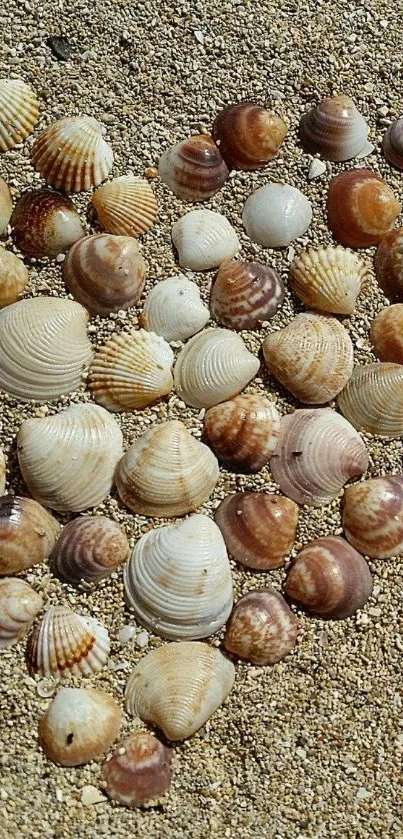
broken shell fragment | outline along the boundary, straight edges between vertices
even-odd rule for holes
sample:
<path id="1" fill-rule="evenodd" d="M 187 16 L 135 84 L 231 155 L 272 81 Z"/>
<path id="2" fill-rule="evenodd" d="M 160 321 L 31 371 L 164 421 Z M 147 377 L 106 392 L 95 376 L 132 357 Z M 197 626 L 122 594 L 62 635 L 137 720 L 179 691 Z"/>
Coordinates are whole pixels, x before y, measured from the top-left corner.
<path id="1" fill-rule="evenodd" d="M 231 329 L 241 330 L 258 328 L 265 321 L 270 319 L 278 310 L 284 299 L 284 286 L 278 274 L 269 266 L 256 262 L 239 262 L 232 260 L 221 264 L 211 291 L 210 304 L 212 314 L 219 323 Z"/>
<path id="2" fill-rule="evenodd" d="M 1 78 L 0 83 L 0 152 L 6 151 L 21 143 L 33 130 L 38 120 L 39 115 L 38 100 L 31 88 L 19 79 L 9 79 Z"/>
<path id="3" fill-rule="evenodd" d="M 201 134 L 191 137 L 176 144 L 163 153 L 159 161 L 158 168 L 162 182 L 168 185 L 176 196 L 186 201 L 193 202 L 206 200 L 213 196 L 223 185 L 228 177 L 229 171 L 213 139 L 208 135 Z"/>
<path id="4" fill-rule="evenodd" d="M 200 291 L 196 283 L 190 281 L 183 275 L 177 275 L 157 283 L 149 292 L 145 302 L 143 319 L 145 328 L 161 336 L 168 342 L 185 340 L 203 329 L 210 317 L 209 311 L 200 298 Z"/>
<path id="5" fill-rule="evenodd" d="M 16 578 L 5 578 L 0 581 L 0 650 L 3 650 L 19 642 L 29 630 L 35 618 L 43 606 L 43 599 L 26 581 Z"/>
<path id="6" fill-rule="evenodd" d="M 28 668 L 31 675 L 39 674 L 44 677 L 66 677 L 71 675 L 77 677 L 90 676 L 99 671 L 103 668 L 108 658 L 110 646 L 108 631 L 93 618 L 84 617 L 63 606 L 53 606 L 47 610 L 40 624 L 35 628 L 28 641 L 26 652 Z"/>
<path id="7" fill-rule="evenodd" d="M 280 426 L 280 416 L 274 404 L 264 397 L 257 395 L 239 395 L 232 400 L 220 404 L 207 410 L 204 420 L 204 428 L 206 439 L 218 458 L 227 463 L 250 472 L 257 472 L 265 466 L 276 447 Z"/>
<path id="8" fill-rule="evenodd" d="M 376 356 L 382 361 L 391 362 L 403 365 L 403 304 L 399 303 L 387 307 L 378 314 L 371 325 L 370 335 Z"/>
<path id="9" fill-rule="evenodd" d="M 235 256 L 240 246 L 237 234 L 226 217 L 216 212 L 206 210 L 193 210 L 181 217 L 172 227 L 172 241 L 179 254 L 179 263 L 181 267 L 197 271 L 207 270 L 218 266 L 223 262 Z"/>
<path id="10" fill-rule="evenodd" d="M 15 245 L 25 256 L 39 258 L 46 256 L 53 257 L 68 250 L 75 242 L 86 235 L 76 208 L 70 198 L 52 190 L 44 188 L 39 190 L 25 192 L 18 201 L 11 218 L 12 236 Z"/>
<path id="11" fill-rule="evenodd" d="M 155 195 L 148 181 L 131 175 L 124 175 L 104 184 L 97 189 L 92 197 L 92 204 L 96 211 L 100 226 L 109 233 L 137 238 L 147 232 L 155 223 L 157 216 L 157 203 Z"/>
<path id="12" fill-rule="evenodd" d="M 393 226 L 397 217 L 401 212 L 402 204 L 395 196 L 388 184 L 374 171 L 367 169 L 353 169 L 344 172 L 334 177 L 329 186 L 327 203 L 328 225 L 335 239 L 343 245 L 355 248 L 368 247 L 379 243 L 382 238 Z"/>
<path id="13" fill-rule="evenodd" d="M 368 268 L 359 256 L 340 246 L 328 246 L 317 248 L 308 248 L 292 261 L 290 268 L 290 282 L 293 292 L 309 307 L 326 312 L 337 314 L 352 314 L 363 283 L 368 273 Z"/>
<path id="14" fill-rule="evenodd" d="M 12 200 L 10 191 L 8 186 L 4 179 L 0 176 L 0 236 L 6 232 L 12 213 Z"/>
<path id="15" fill-rule="evenodd" d="M 280 593 L 272 588 L 254 590 L 242 596 L 235 605 L 227 624 L 224 645 L 228 651 L 256 665 L 272 665 L 281 660 L 292 651 L 297 642 L 299 622 Z"/>
<path id="16" fill-rule="evenodd" d="M 50 185 L 68 192 L 81 192 L 99 184 L 108 176 L 113 164 L 113 152 L 104 139 L 105 129 L 95 118 L 86 115 L 68 117 L 58 120 L 47 127 L 39 136 L 35 142 L 32 150 L 31 161 L 34 167 Z"/>
<path id="17" fill-rule="evenodd" d="M 312 218 L 312 209 L 311 204 L 304 194 L 298 189 L 287 184 L 269 183 L 259 188 L 249 196 L 245 203 L 242 214 L 242 218 L 247 234 L 253 242 L 267 247 L 276 248 L 287 246 L 295 239 L 303 235 L 310 225 Z"/>
<path id="18" fill-rule="evenodd" d="M 21 259 L 11 252 L 0 246 L 0 308 L 10 305 L 18 301 L 28 283 L 28 271 Z"/>
<path id="19" fill-rule="evenodd" d="M 245 170 L 255 170 L 263 167 L 277 154 L 287 132 L 287 127 L 283 120 L 274 113 L 250 102 L 244 102 L 226 107 L 216 116 L 213 127 L 213 136 L 225 161 L 230 168 Z"/>
<path id="20" fill-rule="evenodd" d="M 92 584 L 96 584 L 107 577 L 126 561 L 129 551 L 128 541 L 121 527 L 113 520 L 105 516 L 82 516 L 71 521 L 64 527 L 50 555 L 51 568 L 62 580 L 76 585 L 83 581 Z"/>
<path id="21" fill-rule="evenodd" d="M 403 171 L 403 118 L 398 118 L 388 128 L 384 136 L 382 146 L 386 159 L 399 169 Z"/>
<path id="22" fill-rule="evenodd" d="M 172 750 L 163 744 L 151 733 L 142 731 L 135 731 L 118 745 L 110 758 L 103 763 L 102 773 L 107 785 L 105 790 L 109 798 L 125 806 L 133 808 L 159 800 L 170 788 L 172 776 Z"/>
<path id="23" fill-rule="evenodd" d="M 403 475 L 385 475 L 387 476 L 370 479 L 346 488 L 344 499 L 343 518 L 343 527 L 348 541 L 359 552 L 374 558 L 385 559 L 403 553 Z"/>
<path id="24" fill-rule="evenodd" d="M 403 302 L 403 226 L 387 233 L 382 239 L 377 250 L 375 258 L 375 270 L 376 278 L 382 290 L 385 294 L 392 302 L 397 301 Z"/>
<path id="25" fill-rule="evenodd" d="M 391 438 L 400 437 L 403 433 L 403 365 L 386 362 L 367 364 L 355 368 L 349 381 L 339 395 L 337 399 L 339 408 L 343 414 L 355 428 L 372 434 Z"/>
<path id="26" fill-rule="evenodd" d="M 19 496 L 5 495 L 0 498 L 0 575 L 15 574 L 42 562 L 50 555 L 60 531 L 60 525 L 54 517 L 35 500 Z"/>
<path id="27" fill-rule="evenodd" d="M 320 154 L 323 159 L 331 161 L 344 161 L 352 159 L 361 152 L 365 145 L 369 131 L 369 127 L 357 109 L 353 101 L 347 96 L 342 94 L 325 98 L 303 116 L 299 126 L 300 137 L 305 150 L 312 154 Z"/>

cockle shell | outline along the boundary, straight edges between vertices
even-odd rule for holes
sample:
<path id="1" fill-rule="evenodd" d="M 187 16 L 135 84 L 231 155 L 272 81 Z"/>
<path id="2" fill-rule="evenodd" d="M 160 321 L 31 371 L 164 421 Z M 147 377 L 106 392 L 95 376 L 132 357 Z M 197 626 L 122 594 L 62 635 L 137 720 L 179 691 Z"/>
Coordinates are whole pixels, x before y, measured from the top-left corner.
<path id="1" fill-rule="evenodd" d="M 289 245 L 292 241 L 306 232 L 312 220 L 312 208 L 310 202 L 300 190 L 287 184 L 269 183 L 254 191 L 246 200 L 242 214 L 242 218 L 247 234 L 251 240 L 266 247 L 277 248 Z"/>
<path id="2" fill-rule="evenodd" d="M 114 478 L 115 469 L 123 450 L 123 435 L 115 419 L 102 407 L 88 403 L 71 406 L 55 415 L 25 420 L 20 427 L 17 438 L 18 455 L 21 472 L 32 495 L 43 505 L 59 511 L 83 511 L 100 503 L 109 494 Z"/>
<path id="3" fill-rule="evenodd" d="M 295 294 L 309 307 L 326 312 L 338 314 L 352 314 L 363 283 L 368 274 L 368 269 L 366 265 L 358 255 L 340 246 L 328 246 L 315 249 L 310 247 L 293 260 L 290 267 L 290 285 Z"/>
<path id="4" fill-rule="evenodd" d="M 382 238 L 375 257 L 375 270 L 376 278 L 381 288 L 386 295 L 392 302 L 397 301 L 403 302 L 403 226 L 391 231 Z"/>
<path id="5" fill-rule="evenodd" d="M 128 680 L 125 695 L 126 708 L 128 712 L 158 726 L 169 740 L 175 741 L 187 739 L 201 727 L 226 699 L 233 685 L 235 677 L 235 669 L 232 663 L 216 648 L 203 643 L 191 642 L 172 643 L 156 648 L 147 654 L 135 668 Z"/>
<path id="6" fill-rule="evenodd" d="M 143 319 L 145 328 L 161 336 L 167 341 L 183 341 L 203 329 L 210 317 L 209 311 L 200 298 L 200 291 L 196 283 L 190 281 L 183 275 L 176 275 L 165 280 L 158 282 L 149 292 L 145 302 Z"/>
<path id="7" fill-rule="evenodd" d="M 280 486 L 283 493 L 299 504 L 305 504 L 319 507 L 330 503 L 339 493 L 348 480 L 362 475 L 368 467 L 368 453 L 360 436 L 350 423 L 330 408 L 317 409 L 301 409 L 282 418 L 278 445 L 269 463 L 274 479 Z"/>
<path id="8" fill-rule="evenodd" d="M 341 173 L 332 179 L 329 186 L 327 203 L 328 225 L 335 239 L 343 245 L 355 248 L 367 247 L 377 244 L 381 239 L 393 226 L 397 217 L 401 213 L 402 205 L 386 182 L 375 172 L 368 169 L 353 169 Z"/>
<path id="9" fill-rule="evenodd" d="M 155 223 L 157 216 L 157 201 L 154 193 L 148 181 L 132 175 L 124 175 L 104 184 L 96 190 L 92 198 L 92 204 L 96 211 L 99 223 L 102 228 L 110 233 L 137 238 L 149 230 Z"/>
<path id="10" fill-rule="evenodd" d="M 324 618 L 343 619 L 352 615 L 364 606 L 372 593 L 373 581 L 369 568 L 364 558 L 342 538 L 337 536 L 330 536 L 314 540 L 301 550 L 291 564 L 284 586 L 285 593 L 291 600 L 295 601 L 310 613 Z"/>
<path id="11" fill-rule="evenodd" d="M 206 440 L 220 460 L 249 472 L 257 472 L 268 462 L 276 446 L 279 434 L 280 424 L 280 416 L 275 405 L 263 396 L 257 395 L 240 395 L 229 401 L 208 409 L 204 419 L 204 429 Z"/>
<path id="12" fill-rule="evenodd" d="M 107 784 L 105 791 L 110 798 L 125 806 L 134 808 L 159 799 L 170 789 L 172 774 L 172 750 L 163 744 L 151 733 L 142 731 L 134 731 L 131 735 L 118 745 L 110 758 L 103 763 L 102 774 Z"/>
<path id="13" fill-rule="evenodd" d="M 398 118 L 388 128 L 384 136 L 382 145 L 384 153 L 388 161 L 401 170 L 403 170 L 403 118 Z"/>
<path id="14" fill-rule="evenodd" d="M 28 641 L 27 648 L 27 662 L 30 675 L 38 674 L 44 677 L 65 677 L 71 675 L 77 677 L 90 676 L 99 671 L 104 667 L 109 654 L 110 644 L 107 630 L 93 618 L 81 616 L 64 606 L 53 606 L 47 610 L 40 624 L 35 628 Z"/>
<path id="15" fill-rule="evenodd" d="M 212 314 L 219 323 L 229 328 L 238 330 L 259 328 L 264 321 L 271 318 L 277 311 L 284 299 L 284 286 L 277 272 L 268 266 L 258 262 L 239 262 L 232 260 L 221 264 L 211 291 L 210 304 Z"/>
<path id="16" fill-rule="evenodd" d="M 39 720 L 39 738 L 40 744 L 47 757 L 56 763 L 68 767 L 81 765 L 97 759 L 108 749 L 117 737 L 121 728 L 122 712 L 113 698 L 103 691 L 91 689 L 75 688 L 61 688 L 47 709 L 46 714 Z"/>
<path id="17" fill-rule="evenodd" d="M 190 211 L 173 224 L 171 235 L 173 243 L 179 254 L 179 263 L 181 267 L 197 271 L 201 271 L 211 269 L 219 265 L 226 260 L 230 259 L 238 252 L 240 245 L 238 236 L 228 220 L 222 214 L 204 209 Z"/>
<path id="18" fill-rule="evenodd" d="M 52 551 L 61 527 L 54 517 L 35 500 L 19 496 L 5 495 L 0 498 L 0 575 L 5 575 L 17 573 L 44 561 Z"/>
<path id="19" fill-rule="evenodd" d="M 208 447 L 193 438 L 184 425 L 178 421 L 170 421 L 154 426 L 144 433 L 132 444 L 119 463 L 116 472 L 116 485 L 122 501 L 135 512 L 141 515 L 151 515 L 157 517 L 167 517 L 180 516 L 198 509 L 207 499 L 216 485 L 219 475 L 219 467 L 215 457 Z"/>
<path id="20" fill-rule="evenodd" d="M 274 113 L 250 102 L 243 102 L 225 108 L 216 116 L 213 127 L 213 136 L 220 150 L 221 154 L 230 168 L 245 170 L 255 170 L 263 167 L 277 154 L 287 132 L 287 127 L 283 120 Z"/>
<path id="21" fill-rule="evenodd" d="M 8 186 L 4 179 L 0 176 L 0 236 L 6 232 L 12 213 L 12 200 L 10 191 Z"/>
<path id="22" fill-rule="evenodd" d="M 173 386 L 172 367 L 174 359 L 173 351 L 164 339 L 151 332 L 133 329 L 130 333 L 113 334 L 105 345 L 97 350 L 90 368 L 89 384 L 94 400 L 110 411 L 127 411 L 143 408 L 155 402 L 171 391 Z"/>
<path id="23" fill-rule="evenodd" d="M 158 167 L 161 181 L 169 186 L 174 194 L 185 201 L 193 202 L 206 200 L 213 196 L 223 185 L 228 177 L 229 171 L 213 139 L 208 135 L 201 134 L 189 138 L 178 143 L 164 152 L 159 161 Z"/>
<path id="24" fill-rule="evenodd" d="M 352 100 L 347 96 L 343 94 L 325 98 L 309 111 L 302 116 L 299 127 L 300 136 L 304 149 L 312 154 L 320 154 L 323 159 L 333 161 L 345 161 L 353 158 L 360 153 L 366 143 L 369 131 L 369 127 Z"/>
<path id="25" fill-rule="evenodd" d="M 0 83 L 0 153 L 8 150 L 21 143 L 33 130 L 38 120 L 39 114 L 37 97 L 30 87 L 21 80 L 17 79 L 9 79 L 1 78 Z"/>
<path id="26" fill-rule="evenodd" d="M 138 621 L 153 632 L 163 637 L 179 640 L 204 638 L 217 632 L 226 621 L 231 611 L 233 602 L 231 570 L 224 541 L 218 526 L 207 516 L 196 514 L 179 523 L 152 530 L 143 535 L 136 545 L 129 561 L 124 569 L 124 584 L 127 601 L 134 610 Z"/>
<path id="27" fill-rule="evenodd" d="M 399 437 L 403 434 L 403 365 L 385 362 L 364 365 L 355 368 L 349 381 L 338 397 L 338 406 L 344 415 L 355 428 L 373 434 L 390 438 Z"/>
<path id="28" fill-rule="evenodd" d="M 6 465 L 4 454 L 1 448 L 0 449 L 0 496 L 2 496 L 4 492 L 5 487 Z"/>
<path id="29" fill-rule="evenodd" d="M 177 394 L 187 405 L 200 408 L 209 408 L 240 393 L 257 373 L 260 365 L 259 359 L 248 351 L 241 337 L 227 329 L 209 328 L 194 336 L 183 348 L 180 352 L 174 368 L 174 381 Z"/>
<path id="30" fill-rule="evenodd" d="M 16 302 L 22 294 L 28 283 L 28 271 L 21 259 L 11 252 L 0 246 L 0 308 L 2 308 Z"/>
<path id="31" fill-rule="evenodd" d="M 26 581 L 16 578 L 5 578 L 0 581 L 0 650 L 3 650 L 19 642 L 29 630 L 35 618 L 43 606 L 43 599 Z"/>
<path id="32" fill-rule="evenodd" d="M 104 139 L 105 129 L 97 120 L 89 116 L 72 116 L 58 120 L 47 127 L 39 136 L 35 142 L 32 150 L 31 161 L 35 168 L 48 183 L 67 192 L 81 192 L 99 184 L 108 176 L 113 164 L 113 152 Z"/>
<path id="33" fill-rule="evenodd" d="M 378 314 L 371 325 L 370 335 L 376 356 L 382 361 L 391 362 L 403 365 L 403 304 L 399 303 L 387 307 Z"/>
<path id="34" fill-rule="evenodd" d="M 83 372 L 92 357 L 92 348 L 87 335 L 86 329 L 89 317 L 87 311 L 80 305 L 68 299 L 38 296 L 38 297 L 21 300 L 0 310 L 0 389 L 25 402 L 31 399 L 44 402 L 76 390 L 81 384 Z"/>
<path id="35" fill-rule="evenodd" d="M 235 605 L 227 625 L 224 643 L 225 648 L 239 657 L 257 665 L 274 664 L 282 659 L 292 651 L 297 642 L 299 622 L 280 593 L 272 588 L 254 590 L 242 596 Z"/>
<path id="36" fill-rule="evenodd" d="M 343 526 L 347 539 L 356 550 L 371 557 L 382 559 L 398 555 L 403 552 L 403 475 L 387 475 L 383 477 L 373 478 L 346 488 L 344 499 L 343 520 Z"/>
<path id="37" fill-rule="evenodd" d="M 52 570 L 63 580 L 73 584 L 78 584 L 82 581 L 88 583 L 95 584 L 106 578 L 127 560 L 129 549 L 129 544 L 125 534 L 119 525 L 111 519 L 105 516 L 82 516 L 71 521 L 64 527 L 50 555 Z"/>
<path id="38" fill-rule="evenodd" d="M 331 400 L 340 392 L 351 376 L 354 364 L 353 347 L 349 334 L 340 322 L 331 316 L 312 313 L 304 313 L 297 316 L 285 327 L 267 336 L 263 342 L 263 353 L 266 364 L 271 373 L 300 401 L 312 404 L 322 404 Z"/>
<path id="39" fill-rule="evenodd" d="M 16 204 L 11 220 L 13 241 L 16 246 L 25 256 L 40 258 L 47 256 L 52 257 L 66 251 L 78 240 L 86 235 L 76 208 L 70 198 L 52 190 L 44 188 L 39 190 L 25 192 Z"/>

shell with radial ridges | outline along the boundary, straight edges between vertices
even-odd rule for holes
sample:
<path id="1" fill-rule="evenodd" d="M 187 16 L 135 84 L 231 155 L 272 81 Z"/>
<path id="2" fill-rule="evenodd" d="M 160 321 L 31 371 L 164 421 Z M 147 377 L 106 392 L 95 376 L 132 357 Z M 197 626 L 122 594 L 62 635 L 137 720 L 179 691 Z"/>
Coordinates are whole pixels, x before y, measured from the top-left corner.
<path id="1" fill-rule="evenodd" d="M 338 396 L 337 400 L 339 409 L 354 427 L 360 430 L 391 439 L 403 435 L 403 365 L 389 362 L 380 362 L 356 367 L 349 381 Z"/>
<path id="2" fill-rule="evenodd" d="M 46 612 L 42 620 L 33 631 L 28 640 L 26 656 L 28 668 L 31 675 L 37 674 L 43 677 L 65 678 L 71 676 L 78 677 L 88 677 L 100 671 L 105 666 L 109 653 L 110 647 L 109 636 L 106 628 L 93 618 L 81 616 L 65 606 L 52 606 Z"/>
<path id="3" fill-rule="evenodd" d="M 0 152 L 6 151 L 23 142 L 34 129 L 39 117 L 38 101 L 36 95 L 29 86 L 19 79 L 11 79 L 1 78 L 0 83 Z"/>
<path id="4" fill-rule="evenodd" d="M 97 214 L 99 224 L 107 232 L 119 235 L 137 238 L 147 232 L 155 223 L 157 216 L 157 201 L 154 193 L 149 183 L 144 179 L 130 175 L 124 175 L 104 184 L 97 189 L 92 197 L 92 204 Z"/>
<path id="5" fill-rule="evenodd" d="M 201 300 L 198 285 L 180 274 L 159 282 L 149 291 L 144 306 L 144 312 L 141 318 L 144 328 L 161 336 L 167 341 L 183 341 L 192 336 L 204 328 L 210 316 L 209 311 Z"/>
<path id="6" fill-rule="evenodd" d="M 6 233 L 12 212 L 12 200 L 9 188 L 5 180 L 0 176 L 0 236 Z"/>
<path id="7" fill-rule="evenodd" d="M 27 633 L 43 605 L 43 599 L 28 583 L 23 580 L 15 578 L 5 578 L 0 580 L 0 650 L 3 650 L 19 642 Z"/>
<path id="8" fill-rule="evenodd" d="M 108 176 L 113 164 L 113 151 L 104 139 L 105 129 L 95 118 L 85 115 L 62 118 L 49 125 L 37 138 L 32 149 L 31 160 L 34 167 L 47 182 L 56 188 L 69 192 L 78 192 L 86 190 L 101 183 Z"/>
<path id="9" fill-rule="evenodd" d="M 219 213 L 204 209 L 205 210 L 193 210 L 184 215 L 173 225 L 171 234 L 173 243 L 179 254 L 179 264 L 182 268 L 186 268 L 196 271 L 208 270 L 218 266 L 223 262 L 232 258 L 239 251 L 240 244 L 237 234 L 227 218 Z"/>
<path id="10" fill-rule="evenodd" d="M 368 275 L 368 267 L 358 255 L 340 246 L 324 246 L 317 248 L 309 247 L 293 260 L 290 267 L 290 284 L 292 289 L 305 305 L 314 309 L 330 313 L 350 315 L 354 312 L 357 298 L 361 290 L 363 283 Z"/>
<path id="11" fill-rule="evenodd" d="M 343 518 L 343 527 L 347 538 L 354 548 L 364 554 L 377 559 L 385 559 L 403 553 L 403 474 L 399 475 L 388 475 L 367 480 L 346 488 L 344 499 Z"/>
<path id="12" fill-rule="evenodd" d="M 23 293 L 28 283 L 29 276 L 28 271 L 22 260 L 13 253 L 0 246 L 0 308 L 11 305 L 19 300 Z"/>

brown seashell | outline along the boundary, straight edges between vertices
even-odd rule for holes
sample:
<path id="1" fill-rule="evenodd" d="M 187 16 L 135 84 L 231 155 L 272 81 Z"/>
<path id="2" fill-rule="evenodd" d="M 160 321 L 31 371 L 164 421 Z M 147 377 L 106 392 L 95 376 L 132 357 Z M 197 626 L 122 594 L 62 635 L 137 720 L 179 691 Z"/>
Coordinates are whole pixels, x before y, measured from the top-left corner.
<path id="1" fill-rule="evenodd" d="M 19 299 L 27 285 L 29 276 L 28 271 L 21 259 L 11 252 L 0 246 L 0 308 L 10 305 Z"/>
<path id="2" fill-rule="evenodd" d="M 15 245 L 25 256 L 40 258 L 46 256 L 55 256 L 68 250 L 72 244 L 83 237 L 85 233 L 76 209 L 72 201 L 66 195 L 48 189 L 25 192 L 17 203 L 11 219 L 13 240 Z"/>
<path id="3" fill-rule="evenodd" d="M 161 157 L 158 165 L 161 181 L 169 186 L 175 195 L 185 201 L 193 202 L 206 200 L 213 196 L 223 185 L 228 177 L 229 171 L 213 139 L 208 135 L 200 134 L 184 140 L 165 151 Z"/>
<path id="4" fill-rule="evenodd" d="M 44 561 L 51 553 L 60 530 L 60 525 L 52 515 L 36 501 L 29 498 L 9 495 L 0 497 L 0 575 L 5 575 L 17 573 Z"/>
<path id="5" fill-rule="evenodd" d="M 322 246 L 316 249 L 309 247 L 293 260 L 290 267 L 290 284 L 292 289 L 308 308 L 336 314 L 352 314 L 363 283 L 368 274 L 368 267 L 358 255 L 340 246 Z"/>
<path id="6" fill-rule="evenodd" d="M 236 603 L 228 621 L 224 642 L 225 648 L 239 657 L 257 665 L 275 664 L 291 652 L 297 642 L 299 622 L 280 593 L 271 588 L 255 590 L 244 595 Z"/>
<path id="7" fill-rule="evenodd" d="M 228 167 L 243 170 L 254 170 L 264 167 L 277 153 L 287 132 L 287 127 L 283 120 L 274 113 L 250 102 L 244 102 L 239 104 L 229 106 L 223 109 L 215 118 L 212 134 Z"/>
<path id="8" fill-rule="evenodd" d="M 380 362 L 356 367 L 349 381 L 337 398 L 339 409 L 354 427 L 369 433 L 390 438 L 400 437 L 403 433 L 403 365 L 386 362 Z"/>
<path id="9" fill-rule="evenodd" d="M 403 365 L 403 304 L 398 303 L 387 307 L 380 312 L 374 320 L 371 327 L 370 334 L 375 353 L 381 361 L 391 362 Z"/>
<path id="10" fill-rule="evenodd" d="M 48 183 L 67 192 L 79 192 L 101 183 L 108 176 L 113 164 L 113 152 L 104 139 L 105 129 L 97 120 L 90 116 L 83 115 L 63 118 L 49 125 L 37 138 L 32 149 L 31 161 L 35 168 Z"/>
<path id="11" fill-rule="evenodd" d="M 375 258 L 375 270 L 376 278 L 382 290 L 385 294 L 392 302 L 397 301 L 403 302 L 403 227 L 388 232 L 382 239 L 377 250 Z"/>
<path id="12" fill-rule="evenodd" d="M 358 155 L 362 150 L 366 142 L 369 128 L 364 119 L 358 111 L 354 103 L 348 96 L 342 94 L 325 98 L 309 111 L 302 116 L 299 127 L 300 136 L 304 149 L 312 154 L 320 154 L 323 159 L 331 161 L 346 161 Z"/>
<path id="13" fill-rule="evenodd" d="M 0 176 L 0 236 L 6 232 L 12 213 L 12 203 L 11 194 L 8 186 L 4 179 Z"/>
<path id="14" fill-rule="evenodd" d="M 235 330 L 252 329 L 260 327 L 263 321 L 270 319 L 277 311 L 284 299 L 284 286 L 278 274 L 270 267 L 258 262 L 238 262 L 234 260 L 222 262 L 211 291 L 210 306 L 213 315 L 220 324 Z"/>
<path id="15" fill-rule="evenodd" d="M 398 118 L 388 127 L 384 136 L 382 145 L 385 156 L 387 160 L 399 169 L 403 171 L 403 118 Z"/>
<path id="16" fill-rule="evenodd" d="M 172 775 L 172 750 L 164 745 L 151 732 L 135 731 L 118 745 L 110 758 L 102 765 L 102 774 L 107 783 L 106 792 L 110 798 L 128 807 L 140 806 L 159 799 L 170 789 Z"/>
<path id="17" fill-rule="evenodd" d="M 386 182 L 377 173 L 367 169 L 352 169 L 336 176 L 330 183 L 327 202 L 328 225 L 335 239 L 344 245 L 355 248 L 368 247 L 379 243 L 382 238 L 393 226 L 402 209 L 402 205 Z"/>
<path id="18" fill-rule="evenodd" d="M 346 537 L 356 550 L 371 557 L 381 559 L 388 558 L 403 553 L 403 475 L 385 475 L 387 476 L 370 479 L 346 488 L 344 499 L 343 520 L 343 525 Z"/>
<path id="19" fill-rule="evenodd" d="M 129 549 L 128 541 L 121 527 L 113 520 L 105 516 L 83 516 L 69 522 L 63 529 L 50 555 L 50 560 L 54 573 L 64 581 L 74 584 L 78 584 L 82 581 L 95 584 L 106 578 L 127 560 Z"/>
<path id="20" fill-rule="evenodd" d="M 104 184 L 96 190 L 92 198 L 92 204 L 96 211 L 99 223 L 102 228 L 110 233 L 137 238 L 149 230 L 155 223 L 157 216 L 157 203 L 155 195 L 150 185 L 146 180 L 130 175 L 124 175 Z"/>
<path id="21" fill-rule="evenodd" d="M 219 459 L 250 472 L 257 472 L 267 463 L 276 446 L 278 438 L 280 425 L 280 416 L 274 404 L 262 396 L 254 395 L 239 395 L 233 399 L 208 409 L 204 419 L 204 430 L 208 443 Z"/>

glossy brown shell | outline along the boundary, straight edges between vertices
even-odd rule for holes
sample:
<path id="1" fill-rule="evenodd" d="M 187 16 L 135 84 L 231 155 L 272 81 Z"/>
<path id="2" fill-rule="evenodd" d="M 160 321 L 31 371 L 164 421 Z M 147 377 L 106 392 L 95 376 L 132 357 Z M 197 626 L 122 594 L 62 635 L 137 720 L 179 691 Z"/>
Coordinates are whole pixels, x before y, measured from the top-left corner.
<path id="1" fill-rule="evenodd" d="M 402 208 L 401 202 L 397 199 L 389 186 L 377 173 L 367 169 L 352 169 L 336 176 L 330 183 L 327 203 L 328 225 L 335 239 L 344 245 L 355 248 L 368 247 L 379 243 L 382 238 L 393 226 Z"/>
<path id="2" fill-rule="evenodd" d="M 382 239 L 379 245 L 375 258 L 375 270 L 376 278 L 382 290 L 389 299 L 393 302 L 398 301 L 403 303 L 403 226 L 387 233 Z"/>
<path id="3" fill-rule="evenodd" d="M 0 498 L 0 575 L 7 575 L 17 573 L 44 561 L 49 555 L 54 545 L 60 530 L 60 525 L 50 513 L 36 501 L 30 498 L 9 495 L 5 495 Z"/>
<path id="4" fill-rule="evenodd" d="M 205 415 L 204 426 L 206 440 L 218 458 L 225 462 L 249 472 L 257 472 L 267 463 L 276 446 L 279 434 L 280 424 L 280 417 L 274 403 L 259 395 L 239 395 L 233 399 L 210 408 Z"/>
<path id="5" fill-rule="evenodd" d="M 300 122 L 299 131 L 303 147 L 312 154 L 320 154 L 323 159 L 333 161 L 345 161 L 354 157 L 363 149 L 368 133 L 368 127 L 352 100 L 347 96 L 342 94 L 325 98 L 309 111 L 303 115 Z"/>
<path id="6" fill-rule="evenodd" d="M 284 298 L 284 286 L 280 277 L 271 267 L 258 262 L 239 262 L 234 259 L 221 264 L 211 291 L 210 306 L 213 315 L 219 323 L 231 329 L 239 330 L 259 328 L 263 322 L 273 317 L 283 302 Z"/>
<path id="7" fill-rule="evenodd" d="M 201 134 L 186 139 L 164 152 L 159 161 L 159 171 L 162 182 L 168 185 L 174 194 L 185 201 L 193 202 L 206 200 L 213 196 L 223 185 L 228 177 L 229 171 L 213 139 L 208 135 Z"/>
<path id="8" fill-rule="evenodd" d="M 296 617 L 287 604 L 282 595 L 273 589 L 259 589 L 248 593 L 241 597 L 235 605 L 228 622 L 224 641 L 224 645 L 227 650 L 256 665 L 274 664 L 282 659 L 292 651 L 297 641 L 299 623 Z"/>
<path id="9" fill-rule="evenodd" d="M 27 192 L 22 195 L 15 208 L 11 220 L 13 241 L 16 246 L 25 256 L 39 258 L 46 256 L 55 256 L 68 250 L 74 242 L 82 238 L 85 234 L 76 209 L 70 198 L 58 192 L 45 188 L 40 190 Z"/>
<path id="10" fill-rule="evenodd" d="M 399 364 L 403 366 L 403 303 L 398 303 L 387 307 L 380 312 L 373 321 L 370 332 L 371 339 L 375 353 L 380 360 Z"/>
<path id="11" fill-rule="evenodd" d="M 371 557 L 382 559 L 403 553 L 403 475 L 385 475 L 387 476 L 370 479 L 346 488 L 343 513 L 343 525 L 347 540 L 359 551 Z"/>
<path id="12" fill-rule="evenodd" d="M 213 137 L 217 144 L 221 154 L 230 169 L 252 170 L 262 168 L 276 155 L 287 132 L 287 127 L 283 120 L 275 114 L 251 102 L 245 102 L 229 106 L 225 108 L 216 116 L 213 127 Z"/>

